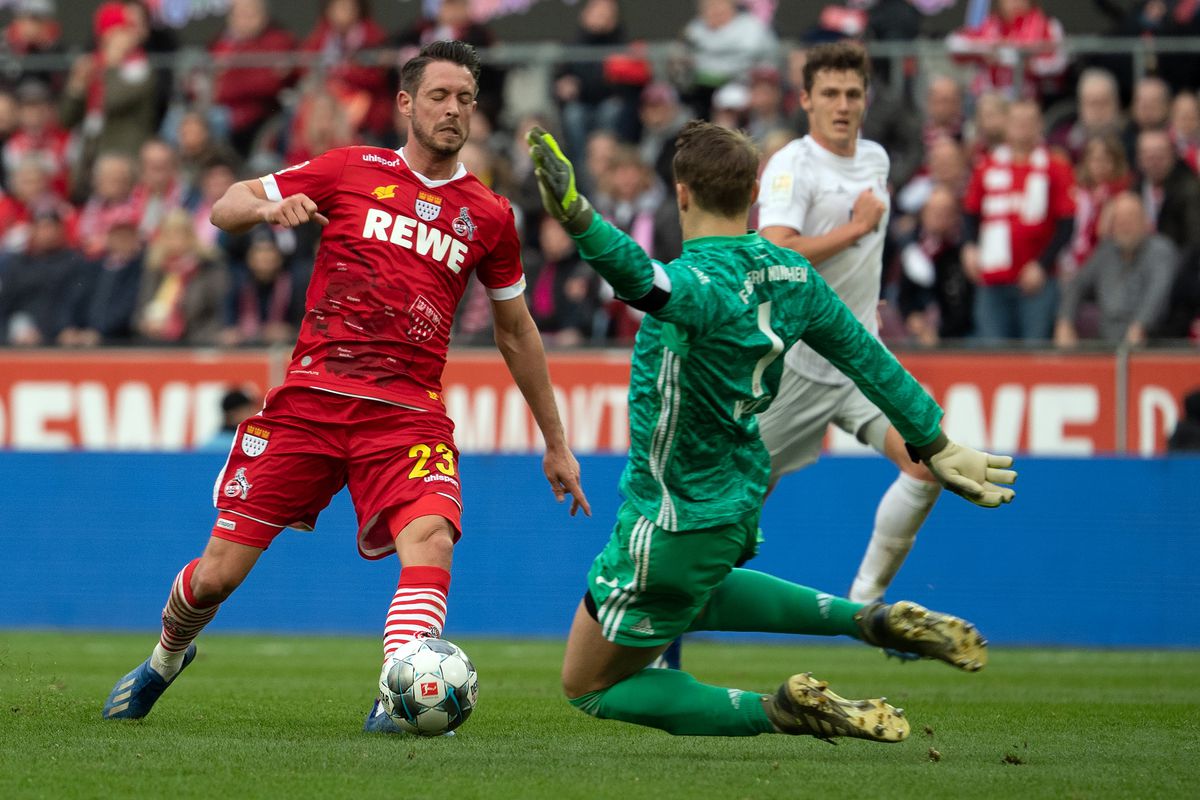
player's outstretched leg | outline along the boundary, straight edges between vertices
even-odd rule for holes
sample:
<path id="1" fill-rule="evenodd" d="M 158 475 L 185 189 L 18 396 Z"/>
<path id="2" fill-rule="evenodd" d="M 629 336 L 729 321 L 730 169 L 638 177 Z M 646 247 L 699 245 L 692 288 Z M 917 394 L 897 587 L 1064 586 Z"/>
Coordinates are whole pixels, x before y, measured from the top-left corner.
<path id="1" fill-rule="evenodd" d="M 886 743 L 895 743 L 903 740 L 909 735 L 910 727 L 902 709 L 896 708 L 885 702 L 886 698 L 851 701 L 829 690 L 827 682 L 815 680 L 809 672 L 790 677 L 765 703 L 766 713 L 779 732 L 797 735 L 809 735 L 828 740 L 837 737 L 851 737 Z"/>
<path id="2" fill-rule="evenodd" d="M 914 654 L 924 658 L 941 660 L 966 671 L 978 671 L 987 664 L 987 642 L 974 625 L 967 621 L 950 615 L 932 611 L 908 600 L 891 604 L 877 603 L 863 607 L 855 616 L 863 640 L 869 644 Z"/>
<path id="3" fill-rule="evenodd" d="M 871 537 L 848 596 L 853 601 L 866 603 L 879 602 L 912 549 L 918 532 L 940 495 L 941 489 L 939 483 L 926 481 L 901 472 L 880 500 Z"/>

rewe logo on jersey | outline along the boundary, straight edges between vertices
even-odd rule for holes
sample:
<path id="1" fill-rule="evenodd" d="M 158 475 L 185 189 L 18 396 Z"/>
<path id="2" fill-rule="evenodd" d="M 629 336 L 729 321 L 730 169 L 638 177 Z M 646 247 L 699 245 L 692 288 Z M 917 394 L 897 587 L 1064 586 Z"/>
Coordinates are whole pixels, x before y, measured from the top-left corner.
<path id="1" fill-rule="evenodd" d="M 468 252 L 468 245 L 448 233 L 431 226 L 422 221 L 398 214 L 394 216 L 388 212 L 377 209 L 369 209 L 366 215 L 362 237 L 388 242 L 408 250 L 415 250 L 419 255 L 431 258 L 443 264 L 456 273 L 460 272 Z"/>

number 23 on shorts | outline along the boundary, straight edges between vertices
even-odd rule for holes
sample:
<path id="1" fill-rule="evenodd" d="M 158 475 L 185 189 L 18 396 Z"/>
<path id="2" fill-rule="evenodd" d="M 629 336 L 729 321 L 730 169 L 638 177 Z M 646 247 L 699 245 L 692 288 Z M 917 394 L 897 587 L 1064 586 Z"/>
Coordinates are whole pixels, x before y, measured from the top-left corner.
<path id="1" fill-rule="evenodd" d="M 409 479 L 420 479 L 432 474 L 428 466 L 432 460 L 431 466 L 441 474 L 450 477 L 455 476 L 456 472 L 454 450 L 446 444 L 439 442 L 432 446 L 425 444 L 416 444 L 409 448 L 408 457 L 416 460 L 414 465 L 409 474 Z"/>

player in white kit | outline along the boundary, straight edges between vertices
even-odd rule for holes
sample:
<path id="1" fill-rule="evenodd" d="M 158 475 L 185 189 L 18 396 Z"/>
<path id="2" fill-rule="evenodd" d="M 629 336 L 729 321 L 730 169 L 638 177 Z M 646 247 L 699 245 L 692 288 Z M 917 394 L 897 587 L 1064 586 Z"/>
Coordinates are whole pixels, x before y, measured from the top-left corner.
<path id="1" fill-rule="evenodd" d="M 863 48 L 847 42 L 814 47 L 808 54 L 801 102 L 810 122 L 810 134 L 794 140 L 770 158 L 760 181 L 759 230 L 766 239 L 804 254 L 854 314 L 873 333 L 878 333 L 877 310 L 889 206 L 888 186 L 889 156 L 879 144 L 858 138 L 866 106 L 868 62 Z M 879 503 L 871 539 L 848 596 L 856 602 L 880 600 L 912 547 L 917 531 L 938 499 L 941 487 L 926 467 L 908 456 L 901 436 L 874 405 L 837 369 L 801 342 L 787 352 L 779 393 L 768 411 L 759 417 L 761 435 L 771 455 L 771 484 L 817 460 L 830 422 L 892 460 L 901 472 Z"/>

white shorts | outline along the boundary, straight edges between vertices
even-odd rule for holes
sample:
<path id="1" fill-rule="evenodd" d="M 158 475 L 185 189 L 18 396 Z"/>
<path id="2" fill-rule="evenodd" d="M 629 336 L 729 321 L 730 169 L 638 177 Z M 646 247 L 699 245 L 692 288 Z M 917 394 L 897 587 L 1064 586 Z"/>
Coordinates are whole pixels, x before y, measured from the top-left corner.
<path id="1" fill-rule="evenodd" d="M 890 423 L 880 410 L 852 383 L 832 385 L 810 381 L 785 366 L 778 393 L 771 406 L 758 417 L 761 436 L 771 456 L 771 485 L 783 476 L 801 469 L 817 460 L 822 449 L 828 427 L 832 423 L 883 455 L 886 435 Z"/>

